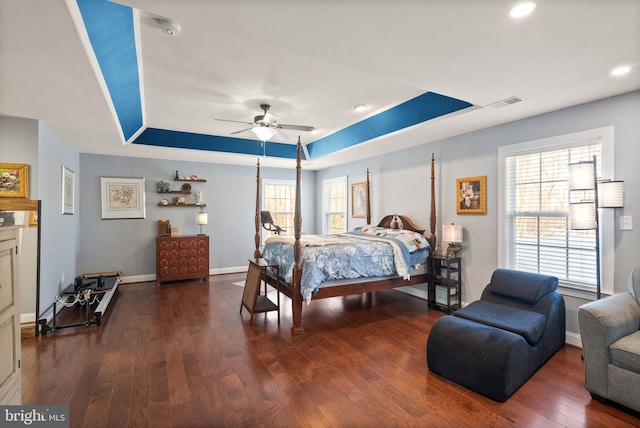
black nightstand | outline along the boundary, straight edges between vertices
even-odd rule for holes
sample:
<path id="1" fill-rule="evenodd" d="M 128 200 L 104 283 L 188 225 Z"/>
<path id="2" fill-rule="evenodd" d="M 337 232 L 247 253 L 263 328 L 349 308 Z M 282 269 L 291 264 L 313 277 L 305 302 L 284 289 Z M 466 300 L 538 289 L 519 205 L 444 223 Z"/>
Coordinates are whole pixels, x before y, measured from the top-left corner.
<path id="1" fill-rule="evenodd" d="M 461 294 L 461 257 L 448 258 L 441 255 L 433 255 L 428 257 L 428 301 L 429 307 L 449 313 L 461 308 L 462 297 Z"/>

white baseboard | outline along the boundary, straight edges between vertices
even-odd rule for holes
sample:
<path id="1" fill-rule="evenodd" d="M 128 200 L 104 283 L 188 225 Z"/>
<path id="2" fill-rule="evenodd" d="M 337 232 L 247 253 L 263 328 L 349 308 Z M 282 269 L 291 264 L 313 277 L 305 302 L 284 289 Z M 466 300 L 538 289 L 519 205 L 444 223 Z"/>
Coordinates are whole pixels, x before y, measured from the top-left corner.
<path id="1" fill-rule="evenodd" d="M 155 281 L 156 275 L 154 274 L 149 274 L 145 275 L 123 276 L 120 279 L 120 283 L 131 283 L 146 282 L 150 282 Z"/>
<path id="2" fill-rule="evenodd" d="M 120 280 L 121 284 L 129 283 L 150 282 L 154 282 L 156 278 L 156 274 L 148 274 L 144 275 L 121 276 Z M 216 275 L 234 273 L 239 273 L 246 272 L 248 268 L 248 264 L 247 266 L 243 266 L 223 268 L 209 269 L 209 275 Z"/>
<path id="3" fill-rule="evenodd" d="M 237 273 L 246 272 L 248 269 L 248 262 L 247 265 L 236 267 L 220 268 L 214 269 L 210 269 L 210 275 L 217 275 L 222 274 Z"/>
<path id="4" fill-rule="evenodd" d="M 581 337 L 578 333 L 568 332 L 566 332 L 566 336 L 565 343 L 582 348 Z"/>
<path id="5" fill-rule="evenodd" d="M 35 313 L 25 313 L 20 315 L 20 320 L 21 324 L 31 324 L 35 323 L 36 319 Z"/>

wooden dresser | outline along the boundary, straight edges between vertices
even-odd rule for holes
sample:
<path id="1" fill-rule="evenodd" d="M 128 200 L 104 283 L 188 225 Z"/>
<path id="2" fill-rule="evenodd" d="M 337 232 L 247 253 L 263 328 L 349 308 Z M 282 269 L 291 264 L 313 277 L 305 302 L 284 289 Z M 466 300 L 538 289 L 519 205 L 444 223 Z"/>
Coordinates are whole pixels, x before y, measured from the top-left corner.
<path id="1" fill-rule="evenodd" d="M 163 282 L 187 279 L 203 278 L 204 280 L 208 280 L 209 272 L 209 236 L 179 236 L 177 237 L 157 237 L 156 246 L 156 285 L 160 285 Z"/>

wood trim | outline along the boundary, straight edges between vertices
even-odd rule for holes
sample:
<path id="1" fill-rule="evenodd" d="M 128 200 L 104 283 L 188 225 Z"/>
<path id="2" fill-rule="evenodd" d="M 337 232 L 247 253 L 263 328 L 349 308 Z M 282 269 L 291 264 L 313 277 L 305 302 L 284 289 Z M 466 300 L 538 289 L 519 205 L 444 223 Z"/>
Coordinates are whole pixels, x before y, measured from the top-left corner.
<path id="1" fill-rule="evenodd" d="M 38 210 L 38 200 L 25 199 L 13 198 L 2 198 L 0 201 L 0 210 L 9 211 L 27 211 Z"/>
<path id="2" fill-rule="evenodd" d="M 431 163 L 431 202 L 430 225 L 430 235 L 429 239 L 432 253 L 435 253 L 436 249 L 437 239 L 435 232 L 436 226 L 436 215 L 435 192 L 435 157 L 432 152 Z"/>

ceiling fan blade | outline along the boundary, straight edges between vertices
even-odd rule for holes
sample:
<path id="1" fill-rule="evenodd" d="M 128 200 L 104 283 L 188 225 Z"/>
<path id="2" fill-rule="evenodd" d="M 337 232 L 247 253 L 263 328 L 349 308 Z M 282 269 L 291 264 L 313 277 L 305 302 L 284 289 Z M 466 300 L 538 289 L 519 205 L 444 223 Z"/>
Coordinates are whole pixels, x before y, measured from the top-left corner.
<path id="1" fill-rule="evenodd" d="M 283 124 L 277 124 L 276 126 L 281 129 L 293 130 L 300 131 L 312 132 L 312 131 L 316 130 L 316 128 L 312 126 L 293 125 Z"/>
<path id="2" fill-rule="evenodd" d="M 214 120 L 221 121 L 237 123 L 240 123 L 249 125 L 253 125 L 253 123 L 252 122 L 240 121 L 234 120 L 220 119 L 216 119 Z"/>
<path id="3" fill-rule="evenodd" d="M 290 137 L 280 129 L 278 129 L 276 128 L 279 134 L 281 134 L 286 140 L 290 140 Z"/>
<path id="4" fill-rule="evenodd" d="M 238 134 L 244 132 L 251 130 L 254 127 L 249 127 L 251 128 L 246 128 L 241 130 L 230 133 L 230 135 Z"/>

